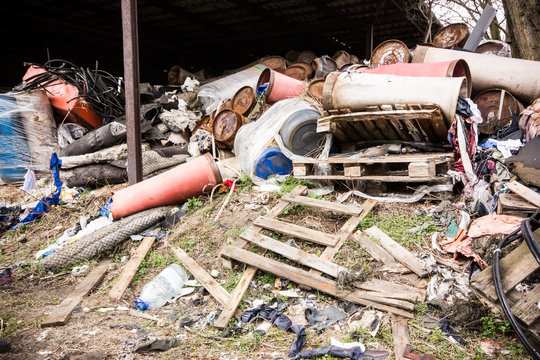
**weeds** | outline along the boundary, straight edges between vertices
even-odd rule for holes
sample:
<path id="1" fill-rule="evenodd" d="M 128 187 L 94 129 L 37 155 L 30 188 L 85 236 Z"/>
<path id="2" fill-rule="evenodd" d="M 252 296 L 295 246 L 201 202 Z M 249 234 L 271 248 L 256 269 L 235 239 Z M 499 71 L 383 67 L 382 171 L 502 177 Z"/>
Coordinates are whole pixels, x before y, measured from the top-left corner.
<path id="1" fill-rule="evenodd" d="M 186 212 L 196 209 L 203 206 L 203 202 L 197 198 L 190 198 L 186 203 Z"/>

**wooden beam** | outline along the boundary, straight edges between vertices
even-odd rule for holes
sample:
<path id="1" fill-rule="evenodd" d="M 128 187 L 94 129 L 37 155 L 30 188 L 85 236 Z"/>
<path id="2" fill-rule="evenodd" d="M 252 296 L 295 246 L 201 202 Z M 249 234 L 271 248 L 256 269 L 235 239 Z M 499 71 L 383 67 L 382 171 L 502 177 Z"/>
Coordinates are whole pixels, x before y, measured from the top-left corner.
<path id="1" fill-rule="evenodd" d="M 288 245 L 280 241 L 271 238 L 257 232 L 252 229 L 250 229 L 240 235 L 242 238 L 260 247 L 274 252 L 288 259 L 317 270 L 336 278 L 339 272 L 348 270 L 343 267 L 297 248 Z"/>
<path id="2" fill-rule="evenodd" d="M 107 259 L 101 261 L 69 294 L 53 311 L 42 323 L 41 327 L 64 325 L 70 317 L 74 308 L 78 305 L 82 298 L 88 294 L 104 277 L 110 264 L 112 263 L 112 259 Z"/>
<path id="3" fill-rule="evenodd" d="M 358 216 L 363 210 L 359 207 L 349 205 L 345 205 L 334 202 L 311 198 L 306 196 L 302 196 L 287 194 L 283 198 L 287 201 L 308 206 L 312 206 L 324 210 L 331 211 L 344 214 Z"/>
<path id="4" fill-rule="evenodd" d="M 262 228 L 278 232 L 315 243 L 328 246 L 334 246 L 338 240 L 334 236 L 323 232 L 306 228 L 305 227 L 290 223 L 264 216 L 260 216 L 255 220 L 254 224 Z"/>
<path id="5" fill-rule="evenodd" d="M 152 237 L 144 237 L 144 238 L 134 254 L 127 263 L 124 268 L 117 281 L 114 285 L 109 292 L 109 295 L 112 299 L 117 301 L 120 300 L 130 283 L 137 271 L 142 261 L 153 244 L 156 238 Z"/>
<path id="6" fill-rule="evenodd" d="M 410 344 L 410 340 L 408 328 L 406 319 L 395 316 L 392 316 L 391 320 L 392 326 L 392 331 L 394 342 L 394 351 L 396 360 L 408 360 L 404 356 L 405 350 L 407 345 Z"/>
<path id="7" fill-rule="evenodd" d="M 392 239 L 378 228 L 375 226 L 365 230 L 365 233 L 375 238 L 380 242 L 381 246 L 397 260 L 410 269 L 420 277 L 424 277 L 428 275 L 427 271 L 423 269 L 423 265 L 419 259 L 402 246 Z"/>
<path id="8" fill-rule="evenodd" d="M 371 306 L 380 310 L 409 318 L 413 317 L 412 313 L 390 306 L 384 305 L 372 300 L 370 300 L 354 292 L 338 289 L 334 281 L 317 275 L 311 274 L 305 270 L 299 269 L 242 249 L 233 247 L 227 247 L 223 251 L 231 258 L 274 274 L 279 277 L 288 279 L 300 285 L 306 286 L 348 301 L 366 306 Z"/>
<path id="9" fill-rule="evenodd" d="M 226 306 L 229 302 L 231 297 L 227 291 L 209 274 L 193 259 L 183 250 L 180 248 L 171 248 L 176 257 L 182 262 L 187 269 L 201 284 L 221 305 Z"/>
<path id="10" fill-rule="evenodd" d="M 540 208 L 540 195 L 529 188 L 514 180 L 515 181 L 510 181 L 507 185 L 510 190 L 536 206 Z"/>

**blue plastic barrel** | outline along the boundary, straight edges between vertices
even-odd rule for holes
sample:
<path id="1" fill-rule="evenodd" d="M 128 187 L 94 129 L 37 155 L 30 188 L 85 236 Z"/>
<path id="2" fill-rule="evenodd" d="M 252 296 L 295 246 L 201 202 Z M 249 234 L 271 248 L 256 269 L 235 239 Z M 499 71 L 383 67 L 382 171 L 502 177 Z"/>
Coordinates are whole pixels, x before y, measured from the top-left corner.
<path id="1" fill-rule="evenodd" d="M 261 178 L 266 179 L 271 176 L 276 175 L 287 175 L 292 173 L 292 161 L 284 155 L 278 147 L 268 147 L 263 151 L 255 161 L 254 166 L 254 171 L 256 176 Z"/>

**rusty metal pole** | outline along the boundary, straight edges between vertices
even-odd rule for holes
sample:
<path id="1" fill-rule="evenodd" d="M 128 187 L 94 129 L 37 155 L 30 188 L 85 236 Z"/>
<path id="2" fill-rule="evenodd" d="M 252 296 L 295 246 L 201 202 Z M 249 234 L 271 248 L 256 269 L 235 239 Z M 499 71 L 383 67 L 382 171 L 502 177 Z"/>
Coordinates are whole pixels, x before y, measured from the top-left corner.
<path id="1" fill-rule="evenodd" d="M 128 180 L 130 185 L 142 181 L 142 163 L 141 140 L 140 119 L 139 70 L 138 36 L 137 13 L 137 0 L 121 0 L 123 43 L 123 51 L 126 111 L 127 140 L 128 160 Z"/>

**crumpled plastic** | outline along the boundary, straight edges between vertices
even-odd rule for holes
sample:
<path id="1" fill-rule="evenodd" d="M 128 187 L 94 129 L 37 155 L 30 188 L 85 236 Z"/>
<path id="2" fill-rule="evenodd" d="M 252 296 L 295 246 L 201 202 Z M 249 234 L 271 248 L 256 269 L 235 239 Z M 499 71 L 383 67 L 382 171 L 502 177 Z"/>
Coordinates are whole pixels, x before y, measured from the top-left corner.
<path id="1" fill-rule="evenodd" d="M 471 225 L 468 232 L 468 236 L 474 238 L 486 235 L 509 234 L 520 226 L 523 218 L 517 216 L 505 215 L 491 215 L 483 216 L 474 220 Z"/>
<path id="2" fill-rule="evenodd" d="M 30 213 L 30 214 L 15 226 L 11 229 L 15 230 L 21 227 L 22 225 L 33 222 L 40 219 L 44 213 L 48 212 L 52 206 L 60 204 L 60 196 L 62 188 L 62 184 L 59 175 L 59 170 L 61 166 L 62 162 L 58 157 L 56 153 L 53 153 L 50 164 L 50 168 L 53 173 L 55 185 L 57 190 L 56 193 L 51 196 L 42 198 Z"/>
<path id="3" fill-rule="evenodd" d="M 240 319 L 241 322 L 245 323 L 249 322 L 258 317 L 262 318 L 269 321 L 281 330 L 286 331 L 291 331 L 297 335 L 290 349 L 289 356 L 292 357 L 298 354 L 306 342 L 306 336 L 305 327 L 298 325 L 293 325 L 290 319 L 286 315 L 274 308 L 262 304 L 261 306 L 247 310 L 241 314 Z"/>
<path id="4" fill-rule="evenodd" d="M 308 308 L 304 311 L 309 325 L 311 326 L 315 326 L 316 330 L 320 332 L 339 321 L 344 319 L 348 316 L 335 307 L 331 306 L 320 310 L 313 308 Z"/>

